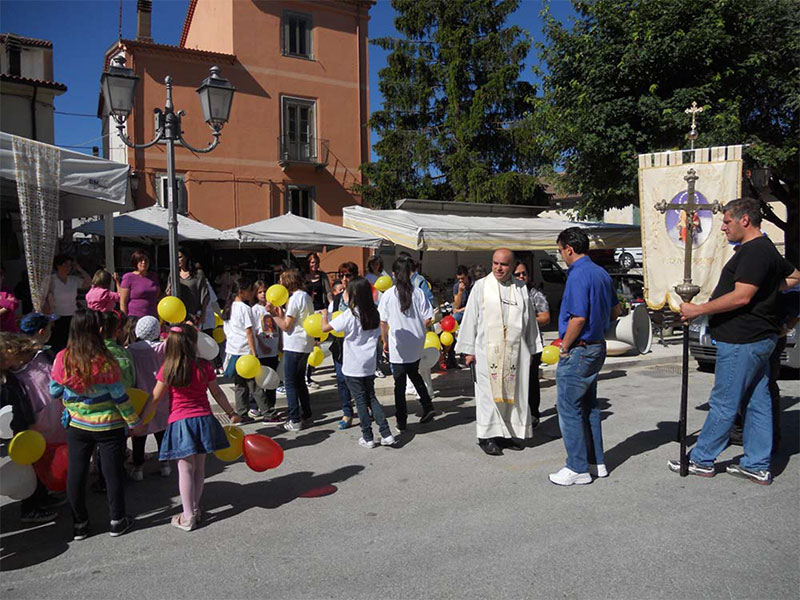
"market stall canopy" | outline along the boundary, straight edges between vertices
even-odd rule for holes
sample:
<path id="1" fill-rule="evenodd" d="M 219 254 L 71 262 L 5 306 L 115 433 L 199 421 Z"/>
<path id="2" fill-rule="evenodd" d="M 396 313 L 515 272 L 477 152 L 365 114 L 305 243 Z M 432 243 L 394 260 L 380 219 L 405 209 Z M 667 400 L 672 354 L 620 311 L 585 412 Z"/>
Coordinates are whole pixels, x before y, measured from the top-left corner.
<path id="1" fill-rule="evenodd" d="M 156 205 L 129 212 L 113 218 L 113 232 L 115 238 L 125 238 L 150 241 L 168 239 L 168 209 Z M 183 241 L 204 241 L 237 239 L 222 231 L 185 216 L 178 214 L 178 240 Z M 105 227 L 104 218 L 81 225 L 75 228 L 76 232 L 101 236 L 105 235 Z"/>
<path id="2" fill-rule="evenodd" d="M 343 208 L 343 225 L 366 234 L 373 235 L 413 250 L 432 251 L 460 251 L 489 250 L 505 247 L 515 250 L 555 250 L 557 235 L 566 228 L 576 226 L 583 228 L 589 236 L 592 248 L 610 248 L 641 245 L 641 234 L 639 226 L 591 222 L 576 222 L 545 218 L 499 217 L 421 214 L 402 210 L 375 210 L 357 206 Z"/>
<path id="3" fill-rule="evenodd" d="M 129 165 L 114 162 L 27 139 L 28 144 L 47 146 L 56 150 L 60 156 L 59 174 L 58 219 L 67 219 L 97 215 L 106 213 L 127 211 L 134 208 L 129 185 Z M 13 147 L 13 135 L 0 131 L 0 192 L 4 198 L 17 198 L 17 167 L 15 163 Z"/>
<path id="4" fill-rule="evenodd" d="M 223 233 L 234 236 L 243 245 L 264 245 L 278 249 L 293 249 L 316 250 L 326 247 L 379 247 L 382 239 L 373 235 L 368 235 L 343 227 L 291 214 L 281 216 L 227 230 Z"/>

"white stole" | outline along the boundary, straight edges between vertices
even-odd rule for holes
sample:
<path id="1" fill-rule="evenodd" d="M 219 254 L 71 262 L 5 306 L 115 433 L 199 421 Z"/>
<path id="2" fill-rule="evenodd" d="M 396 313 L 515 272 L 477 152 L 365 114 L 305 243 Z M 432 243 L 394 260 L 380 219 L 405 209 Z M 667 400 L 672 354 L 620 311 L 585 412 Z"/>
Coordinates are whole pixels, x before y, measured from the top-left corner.
<path id="1" fill-rule="evenodd" d="M 496 403 L 514 404 L 516 395 L 517 369 L 520 347 L 522 341 L 523 305 L 513 285 L 509 286 L 509 299 L 516 303 L 508 305 L 508 317 L 504 323 L 500 284 L 494 276 L 492 273 L 484 279 L 483 296 L 483 313 L 486 330 L 486 350 L 492 397 Z"/>

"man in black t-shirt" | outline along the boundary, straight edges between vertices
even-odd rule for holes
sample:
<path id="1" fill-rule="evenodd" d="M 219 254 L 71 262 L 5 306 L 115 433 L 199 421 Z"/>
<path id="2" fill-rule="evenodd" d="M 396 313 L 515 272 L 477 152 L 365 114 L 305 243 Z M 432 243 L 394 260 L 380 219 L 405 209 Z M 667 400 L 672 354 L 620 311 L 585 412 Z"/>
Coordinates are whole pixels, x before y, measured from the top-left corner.
<path id="1" fill-rule="evenodd" d="M 769 388 L 769 358 L 775 347 L 780 329 L 778 294 L 780 290 L 796 285 L 800 279 L 800 273 L 778 253 L 774 245 L 760 230 L 761 216 L 760 201 L 750 198 L 740 198 L 725 205 L 722 230 L 730 242 L 740 244 L 734 255 L 723 268 L 719 281 L 708 302 L 703 304 L 682 303 L 681 308 L 682 319 L 686 321 L 709 314 L 711 335 L 717 344 L 715 380 L 709 400 L 710 410 L 696 444 L 689 457 L 689 473 L 706 477 L 715 476 L 715 460 L 727 446 L 738 408 L 746 394 L 750 394 L 744 425 L 744 455 L 738 464 L 730 464 L 725 471 L 763 485 L 771 484 L 770 459 L 772 444 L 772 415 Z M 668 461 L 669 468 L 677 473 L 680 469 L 679 461 Z"/>

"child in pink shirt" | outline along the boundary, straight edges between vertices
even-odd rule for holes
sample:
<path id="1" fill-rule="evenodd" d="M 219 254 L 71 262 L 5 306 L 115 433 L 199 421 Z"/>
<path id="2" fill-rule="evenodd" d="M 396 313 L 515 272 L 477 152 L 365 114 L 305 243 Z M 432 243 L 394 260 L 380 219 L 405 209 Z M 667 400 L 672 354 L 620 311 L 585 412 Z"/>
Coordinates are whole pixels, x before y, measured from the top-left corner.
<path id="1" fill-rule="evenodd" d="M 141 413 L 143 423 L 168 392 L 171 411 L 159 454 L 159 460 L 178 460 L 179 488 L 183 512 L 173 517 L 172 525 L 185 531 L 193 530 L 201 518 L 200 501 L 204 481 L 206 453 L 229 447 L 227 437 L 218 420 L 213 416 L 207 396 L 209 391 L 234 424 L 240 421 L 217 382 L 214 367 L 206 360 L 197 357 L 197 331 L 189 324 L 171 326 L 166 343 L 164 364 L 156 376 L 157 384 Z M 133 435 L 141 435 L 141 428 L 137 428 Z"/>
<path id="2" fill-rule="evenodd" d="M 99 269 L 95 273 L 92 280 L 92 285 L 90 289 L 86 294 L 86 298 L 87 308 L 95 311 L 104 312 L 109 312 L 114 310 L 120 298 L 119 293 L 110 291 L 112 279 L 117 283 L 117 287 L 119 287 L 119 281 L 107 271 L 103 269 Z"/>

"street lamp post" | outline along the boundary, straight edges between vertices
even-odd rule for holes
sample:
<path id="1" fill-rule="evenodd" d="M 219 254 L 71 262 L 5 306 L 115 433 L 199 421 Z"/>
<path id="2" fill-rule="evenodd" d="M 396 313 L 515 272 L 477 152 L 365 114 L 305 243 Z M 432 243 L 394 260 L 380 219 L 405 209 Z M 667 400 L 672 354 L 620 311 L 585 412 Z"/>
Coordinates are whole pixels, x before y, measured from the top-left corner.
<path id="1" fill-rule="evenodd" d="M 125 59 L 121 54 L 113 59 L 110 67 L 101 77 L 101 86 L 108 111 L 116 123 L 120 139 L 130 148 L 145 149 L 165 140 L 167 150 L 168 206 L 169 211 L 168 224 L 170 260 L 170 285 L 172 294 L 177 295 L 179 290 L 177 248 L 178 223 L 177 219 L 176 182 L 174 167 L 174 148 L 176 140 L 193 152 L 210 153 L 219 143 L 222 128 L 229 118 L 235 87 L 219 75 L 219 66 L 210 67 L 210 74 L 196 90 L 200 99 L 204 119 L 211 129 L 214 140 L 205 148 L 199 149 L 188 144 L 182 135 L 181 118 L 186 114 L 181 110 L 175 112 L 172 99 L 172 76 L 165 77 L 166 91 L 166 102 L 164 110 L 154 109 L 156 117 L 156 132 L 152 141 L 142 144 L 135 144 L 124 134 L 124 125 L 133 108 L 135 91 L 139 78 L 132 70 L 125 67 Z"/>

